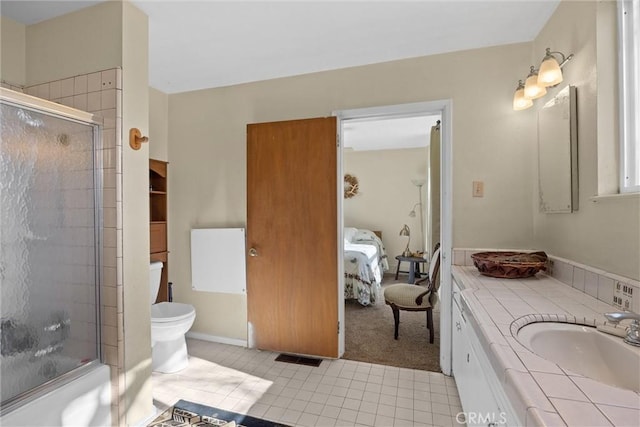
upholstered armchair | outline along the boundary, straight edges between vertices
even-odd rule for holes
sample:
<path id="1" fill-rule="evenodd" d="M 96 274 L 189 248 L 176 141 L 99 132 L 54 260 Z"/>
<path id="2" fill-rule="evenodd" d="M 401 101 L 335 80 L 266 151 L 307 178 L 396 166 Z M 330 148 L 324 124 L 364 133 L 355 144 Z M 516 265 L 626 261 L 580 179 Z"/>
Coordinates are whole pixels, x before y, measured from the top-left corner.
<path id="1" fill-rule="evenodd" d="M 411 311 L 425 311 L 427 319 L 427 327 L 429 331 L 429 342 L 434 343 L 433 309 L 438 301 L 439 278 L 438 276 L 440 264 L 440 244 L 438 243 L 435 248 L 429 266 L 429 273 L 427 277 L 418 280 L 413 284 L 397 284 L 389 286 L 384 290 L 384 295 L 385 303 L 390 306 L 393 312 L 395 326 L 394 333 L 394 338 L 398 340 L 399 320 L 399 314 L 400 310 Z"/>

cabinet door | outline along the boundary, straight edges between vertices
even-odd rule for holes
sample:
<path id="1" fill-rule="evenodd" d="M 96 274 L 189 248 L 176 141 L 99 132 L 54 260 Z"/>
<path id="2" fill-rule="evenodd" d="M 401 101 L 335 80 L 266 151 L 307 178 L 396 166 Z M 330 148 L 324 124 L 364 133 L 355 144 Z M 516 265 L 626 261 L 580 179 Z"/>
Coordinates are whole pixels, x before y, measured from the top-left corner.
<path id="1" fill-rule="evenodd" d="M 458 390 L 468 426 L 497 426 L 506 424 L 506 417 L 502 412 L 490 388 L 479 361 L 469 341 L 473 332 L 467 324 L 464 312 L 456 303 L 454 297 L 453 309 L 452 356 L 452 367 Z"/>
<path id="2" fill-rule="evenodd" d="M 506 416 L 501 410 L 490 388 L 477 356 L 469 344 L 467 356 L 467 382 L 466 386 L 467 402 L 467 406 L 463 408 L 466 414 L 467 426 L 487 426 L 492 427 L 506 424 Z"/>
<path id="3" fill-rule="evenodd" d="M 468 350 L 468 341 L 466 337 L 465 325 L 462 316 L 461 311 L 457 304 L 454 302 L 453 306 L 452 321 L 453 326 L 452 337 L 452 369 L 459 390 L 466 380 L 465 371 L 467 365 L 466 361 Z"/>
<path id="4" fill-rule="evenodd" d="M 158 253 L 167 251 L 167 236 L 166 223 L 150 223 L 150 253 Z"/>

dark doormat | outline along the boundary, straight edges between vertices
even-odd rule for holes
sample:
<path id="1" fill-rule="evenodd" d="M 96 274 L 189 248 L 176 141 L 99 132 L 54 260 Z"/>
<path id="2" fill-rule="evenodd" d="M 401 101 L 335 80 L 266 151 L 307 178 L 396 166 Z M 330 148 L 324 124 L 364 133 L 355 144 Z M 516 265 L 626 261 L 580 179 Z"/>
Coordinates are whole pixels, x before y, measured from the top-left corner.
<path id="1" fill-rule="evenodd" d="M 276 357 L 275 361 L 277 361 L 296 364 L 317 367 L 321 365 L 322 359 L 318 359 L 306 357 L 285 354 L 281 354 Z"/>

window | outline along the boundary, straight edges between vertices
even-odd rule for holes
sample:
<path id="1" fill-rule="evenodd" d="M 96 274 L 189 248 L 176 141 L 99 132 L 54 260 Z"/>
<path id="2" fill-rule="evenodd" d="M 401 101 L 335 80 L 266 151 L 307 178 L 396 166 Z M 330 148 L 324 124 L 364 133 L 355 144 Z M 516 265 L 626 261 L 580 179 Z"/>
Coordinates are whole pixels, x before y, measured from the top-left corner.
<path id="1" fill-rule="evenodd" d="M 621 157 L 620 192 L 640 192 L 640 42 L 640 0 L 618 0 L 619 44 L 620 60 L 620 113 Z"/>

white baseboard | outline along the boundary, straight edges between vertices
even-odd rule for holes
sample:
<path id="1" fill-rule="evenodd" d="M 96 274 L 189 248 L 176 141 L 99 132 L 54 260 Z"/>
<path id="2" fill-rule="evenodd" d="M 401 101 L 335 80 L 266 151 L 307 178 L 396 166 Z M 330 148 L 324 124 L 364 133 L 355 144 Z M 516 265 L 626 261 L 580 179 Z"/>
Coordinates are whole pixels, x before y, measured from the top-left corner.
<path id="1" fill-rule="evenodd" d="M 200 340 L 225 344 L 239 346 L 246 348 L 248 345 L 247 340 L 243 340 L 211 335 L 197 332 L 187 332 L 186 335 L 189 338 L 199 339 Z"/>

